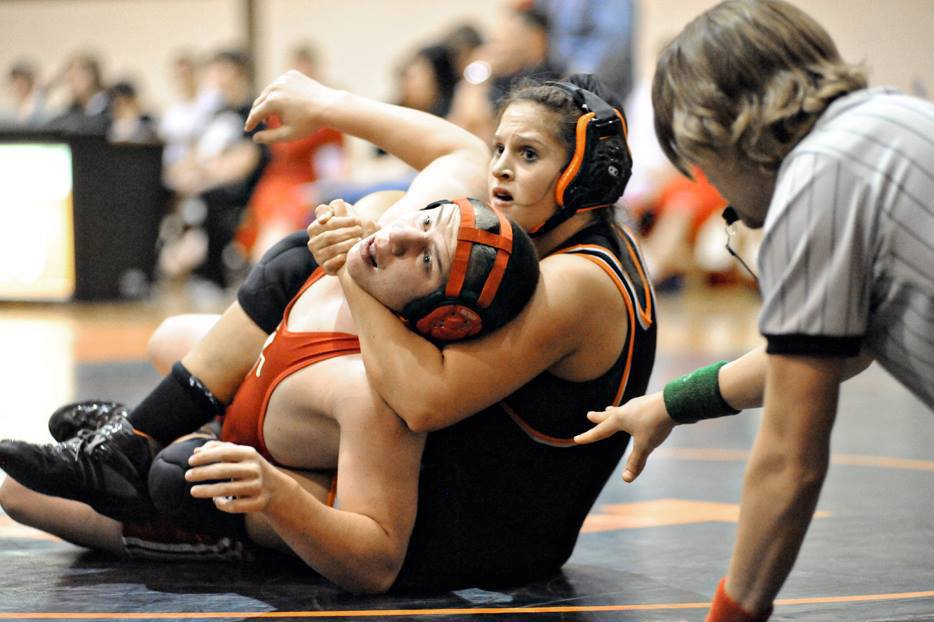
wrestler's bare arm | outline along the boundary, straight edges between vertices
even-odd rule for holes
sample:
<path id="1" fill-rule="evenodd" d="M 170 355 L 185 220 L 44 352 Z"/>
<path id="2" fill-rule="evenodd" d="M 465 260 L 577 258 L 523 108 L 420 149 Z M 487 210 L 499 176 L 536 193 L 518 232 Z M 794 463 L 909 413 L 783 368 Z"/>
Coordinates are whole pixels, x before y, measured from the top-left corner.
<path id="1" fill-rule="evenodd" d="M 411 433 L 403 423 L 367 386 L 363 364 L 359 362 L 344 375 L 331 406 L 341 428 L 337 496 L 339 509 L 326 505 L 316 493 L 264 459 L 253 449 L 228 443 L 208 443 L 192 457 L 189 481 L 230 480 L 220 484 L 205 484 L 192 488 L 192 495 L 201 498 L 213 497 L 218 508 L 224 511 L 255 513 L 277 534 L 288 547 L 314 569 L 343 588 L 358 592 L 383 592 L 392 585 L 402 565 L 416 514 L 418 473 L 424 436 Z"/>

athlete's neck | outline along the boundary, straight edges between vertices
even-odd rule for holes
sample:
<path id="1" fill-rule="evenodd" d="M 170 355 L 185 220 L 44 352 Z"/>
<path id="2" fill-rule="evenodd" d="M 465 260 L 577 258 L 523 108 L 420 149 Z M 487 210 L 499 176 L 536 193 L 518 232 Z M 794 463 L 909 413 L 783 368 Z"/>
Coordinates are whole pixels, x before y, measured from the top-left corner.
<path id="1" fill-rule="evenodd" d="M 594 218 L 592 214 L 588 212 L 575 214 L 575 215 L 541 237 L 533 238 L 534 244 L 540 258 L 543 258 L 571 237 L 594 222 Z"/>

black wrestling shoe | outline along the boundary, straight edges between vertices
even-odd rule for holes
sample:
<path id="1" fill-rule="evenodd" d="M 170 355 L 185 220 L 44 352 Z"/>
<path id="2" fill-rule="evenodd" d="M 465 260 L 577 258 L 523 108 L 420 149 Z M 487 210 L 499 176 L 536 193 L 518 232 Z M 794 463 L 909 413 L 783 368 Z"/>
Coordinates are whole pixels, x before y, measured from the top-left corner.
<path id="1" fill-rule="evenodd" d="M 161 449 L 155 441 L 135 433 L 127 418 L 117 415 L 96 431 L 85 430 L 65 442 L 41 445 L 9 440 L 0 441 L 0 467 L 11 477 L 24 486 L 40 493 L 84 502 L 100 513 L 121 521 L 149 519 L 156 514 L 149 498 L 147 485 L 149 468 L 156 453 Z"/>
<path id="2" fill-rule="evenodd" d="M 114 415 L 126 416 L 129 410 L 125 405 L 117 402 L 98 400 L 88 400 L 65 405 L 54 411 L 50 417 L 48 427 L 52 436 L 58 443 L 74 437 L 82 430 L 95 430 L 102 426 Z"/>

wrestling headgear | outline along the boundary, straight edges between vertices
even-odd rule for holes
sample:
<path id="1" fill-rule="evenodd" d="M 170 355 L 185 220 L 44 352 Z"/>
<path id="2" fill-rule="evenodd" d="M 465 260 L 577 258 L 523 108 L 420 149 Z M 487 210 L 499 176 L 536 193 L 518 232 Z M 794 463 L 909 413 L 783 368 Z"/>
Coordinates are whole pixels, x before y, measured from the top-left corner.
<path id="1" fill-rule="evenodd" d="M 574 150 L 569 162 L 558 178 L 555 189 L 556 212 L 543 223 L 528 232 L 533 237 L 537 237 L 553 229 L 579 212 L 614 204 L 624 192 L 632 171 L 632 159 L 627 142 L 627 124 L 623 114 L 594 93 L 569 82 L 545 82 L 546 85 L 557 87 L 568 94 L 573 102 L 582 112 L 576 123 Z"/>
<path id="2" fill-rule="evenodd" d="M 418 332 L 436 341 L 456 341 L 492 331 L 514 318 L 531 298 L 539 277 L 538 257 L 528 235 L 500 212 L 475 199 L 439 200 L 422 209 L 430 209 L 449 203 L 456 204 L 461 212 L 455 251 L 447 281 L 431 294 L 409 302 L 401 312 L 402 317 Z"/>

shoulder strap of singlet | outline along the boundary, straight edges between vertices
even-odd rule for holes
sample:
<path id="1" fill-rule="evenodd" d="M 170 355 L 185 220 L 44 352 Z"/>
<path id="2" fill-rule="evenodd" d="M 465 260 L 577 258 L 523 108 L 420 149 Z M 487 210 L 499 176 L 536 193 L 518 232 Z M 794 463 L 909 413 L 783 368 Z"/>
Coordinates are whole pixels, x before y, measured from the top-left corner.
<path id="1" fill-rule="evenodd" d="M 642 287 L 636 287 L 620 259 L 606 247 L 601 245 L 582 243 L 557 250 L 554 254 L 574 254 L 594 263 L 608 275 L 621 295 L 626 306 L 630 329 L 624 347 L 626 360 L 620 382 L 611 405 L 618 406 L 627 386 L 634 354 L 636 322 L 645 331 L 653 325 L 653 311 L 654 291 L 644 268 L 644 262 L 637 242 L 629 229 L 624 227 L 615 227 L 629 256 L 630 267 L 635 270 Z M 531 438 L 537 442 L 557 448 L 577 446 L 573 439 L 565 439 L 549 436 L 537 430 L 522 418 L 507 402 L 501 400 L 500 405 L 510 418 Z"/>

